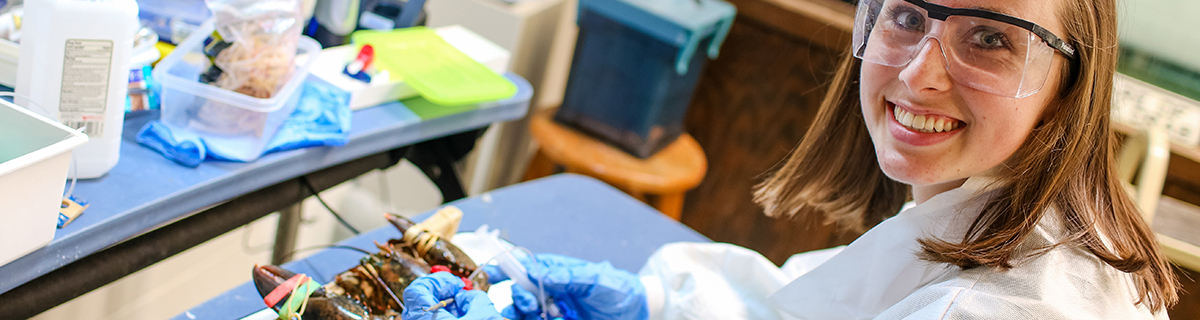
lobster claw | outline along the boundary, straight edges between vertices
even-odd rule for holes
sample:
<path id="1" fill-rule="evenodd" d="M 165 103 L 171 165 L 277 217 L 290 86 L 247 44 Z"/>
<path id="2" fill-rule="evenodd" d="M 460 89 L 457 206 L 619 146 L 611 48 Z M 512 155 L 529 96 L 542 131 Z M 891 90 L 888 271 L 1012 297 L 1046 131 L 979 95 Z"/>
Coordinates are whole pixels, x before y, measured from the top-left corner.
<path id="1" fill-rule="evenodd" d="M 400 231 L 402 235 L 410 228 L 416 226 L 415 222 L 399 215 L 391 213 L 386 213 L 384 216 L 387 221 Z"/>
<path id="2" fill-rule="evenodd" d="M 252 274 L 254 284 L 261 297 L 265 297 L 289 279 L 296 275 L 296 273 L 274 265 L 269 265 L 261 266 L 255 265 Z M 326 294 L 324 288 L 319 288 L 311 294 L 310 297 L 324 297 Z M 274 309 L 286 299 L 286 295 L 277 306 L 272 306 Z"/>
<path id="3" fill-rule="evenodd" d="M 434 236 L 423 230 L 413 235 L 409 234 L 410 229 L 417 227 L 417 223 L 398 215 L 385 212 L 385 219 L 397 229 L 405 237 L 398 243 L 412 245 L 417 257 L 423 259 L 429 266 L 446 266 L 454 274 L 460 277 L 470 277 L 479 267 L 459 248 L 444 239 Z M 489 286 L 486 273 L 481 273 L 471 280 L 476 288 L 486 291 Z M 389 240 L 389 244 L 394 243 Z"/>
<path id="4" fill-rule="evenodd" d="M 370 319 L 385 319 L 380 317 L 369 315 L 362 305 L 341 295 L 328 296 L 325 289 L 322 287 L 317 289 L 309 296 L 308 305 L 303 315 L 304 319 L 322 319 L 345 320 Z M 293 272 L 274 265 L 256 266 L 252 269 L 253 281 L 260 296 L 265 297 L 297 273 Z M 287 300 L 289 294 L 282 298 L 279 303 L 270 307 L 278 311 L 283 302 Z"/>

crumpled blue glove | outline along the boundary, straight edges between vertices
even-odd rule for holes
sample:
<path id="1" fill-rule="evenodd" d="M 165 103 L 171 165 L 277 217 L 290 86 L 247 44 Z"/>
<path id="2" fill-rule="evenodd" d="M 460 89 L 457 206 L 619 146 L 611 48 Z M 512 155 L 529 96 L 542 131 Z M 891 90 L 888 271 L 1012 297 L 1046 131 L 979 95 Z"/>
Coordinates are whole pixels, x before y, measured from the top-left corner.
<path id="1" fill-rule="evenodd" d="M 574 313 L 578 319 L 602 320 L 609 319 L 649 319 L 649 311 L 645 289 L 637 276 L 627 271 L 614 268 L 608 261 L 595 263 L 561 255 L 549 254 L 536 254 L 534 263 L 526 255 L 518 258 L 529 274 L 529 278 L 536 285 L 540 279 L 544 289 L 560 306 L 565 305 L 564 315 Z M 534 294 L 516 285 L 512 285 L 513 305 L 506 308 L 500 313 L 509 319 L 540 319 L 541 309 Z M 490 282 L 494 283 L 509 279 L 496 265 L 484 265 L 484 271 L 488 273 Z"/>
<path id="2" fill-rule="evenodd" d="M 415 279 L 404 291 L 403 296 L 405 309 L 401 316 L 403 320 L 455 319 L 462 320 L 502 320 L 501 316 L 485 292 L 477 290 L 463 290 L 464 284 L 462 279 L 448 272 L 438 272 Z M 454 301 L 435 311 L 426 311 L 442 301 L 453 297 Z"/>

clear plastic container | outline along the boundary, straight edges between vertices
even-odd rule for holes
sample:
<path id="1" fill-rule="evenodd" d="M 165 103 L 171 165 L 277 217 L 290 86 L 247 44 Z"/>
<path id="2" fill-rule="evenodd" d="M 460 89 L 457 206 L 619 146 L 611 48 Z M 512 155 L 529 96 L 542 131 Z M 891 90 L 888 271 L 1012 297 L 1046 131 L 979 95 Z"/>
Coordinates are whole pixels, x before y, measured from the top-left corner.
<path id="1" fill-rule="evenodd" d="M 210 63 L 203 53 L 203 42 L 214 30 L 211 20 L 201 26 L 156 66 L 152 74 L 161 85 L 161 121 L 174 130 L 184 130 L 202 137 L 209 149 L 220 149 L 222 154 L 234 156 L 232 160 L 251 161 L 258 158 L 281 124 L 294 110 L 301 94 L 301 87 L 315 59 L 307 59 L 301 64 L 297 64 L 293 75 L 273 97 L 264 100 L 199 82 L 199 75 L 209 68 Z M 301 35 L 297 43 L 297 55 L 318 53 L 321 48 L 317 42 Z"/>

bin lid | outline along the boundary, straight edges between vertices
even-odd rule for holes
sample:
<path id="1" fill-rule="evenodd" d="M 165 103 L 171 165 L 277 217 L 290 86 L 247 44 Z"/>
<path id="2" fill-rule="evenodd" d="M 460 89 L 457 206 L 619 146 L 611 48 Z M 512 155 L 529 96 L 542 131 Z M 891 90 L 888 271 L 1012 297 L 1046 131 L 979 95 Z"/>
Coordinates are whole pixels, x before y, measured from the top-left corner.
<path id="1" fill-rule="evenodd" d="M 384 31 L 366 30 L 354 32 L 351 36 L 352 42 L 359 46 L 369 44 L 374 47 L 377 67 L 397 75 L 423 97 L 430 101 L 445 106 L 457 106 L 512 97 L 518 90 L 512 82 L 464 54 L 446 42 L 431 29 L 421 26 Z"/>
<path id="2" fill-rule="evenodd" d="M 716 59 L 721 45 L 731 26 L 736 10 L 732 4 L 721 0 L 580 0 L 580 10 L 588 10 L 600 14 L 665 42 L 682 48 L 676 58 L 676 72 L 684 75 L 688 68 L 688 59 L 697 49 L 701 41 L 712 34 L 713 38 L 707 49 L 708 57 Z"/>

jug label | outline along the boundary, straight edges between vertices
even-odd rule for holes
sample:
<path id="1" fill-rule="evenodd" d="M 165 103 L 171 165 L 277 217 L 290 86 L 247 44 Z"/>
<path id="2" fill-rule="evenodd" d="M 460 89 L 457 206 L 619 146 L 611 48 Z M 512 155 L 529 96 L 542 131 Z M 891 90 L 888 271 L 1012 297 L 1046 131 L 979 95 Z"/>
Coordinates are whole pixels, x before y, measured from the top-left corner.
<path id="1" fill-rule="evenodd" d="M 103 128 L 113 51 L 113 40 L 67 39 L 65 45 L 59 110 L 61 123 L 76 129 L 86 126 L 84 133 L 93 138 L 101 136 L 105 128 Z"/>

